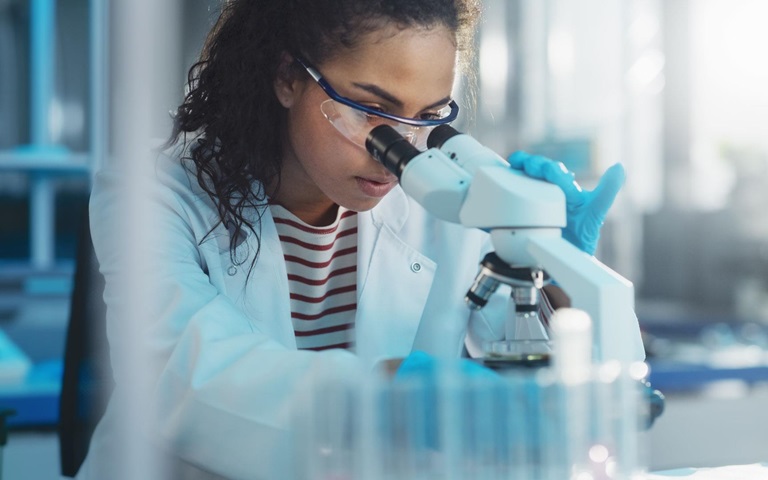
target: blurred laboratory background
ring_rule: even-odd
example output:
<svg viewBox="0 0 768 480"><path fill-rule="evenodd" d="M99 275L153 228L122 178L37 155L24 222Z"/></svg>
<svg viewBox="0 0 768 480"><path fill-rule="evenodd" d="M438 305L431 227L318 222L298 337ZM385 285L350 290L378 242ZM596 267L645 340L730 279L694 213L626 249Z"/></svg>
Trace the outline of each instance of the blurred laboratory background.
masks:
<svg viewBox="0 0 768 480"><path fill-rule="evenodd" d="M755 0L484 0L485 14L478 38L476 111L461 118L460 126L503 155L520 148L563 161L585 188L593 188L602 172L616 161L625 165L628 179L604 226L598 258L635 283L637 313L644 333L653 384L667 396L667 410L646 437L648 469L657 470L768 461L768 241L768 28L768 1ZM105 0L0 0L0 409L16 410L6 421L11 434L3 448L5 478L60 478L57 430L67 329L71 314L78 241L81 235L92 175L110 154L121 84L114 47L120 30L113 3ZM167 137L171 124L169 112L181 102L187 70L194 61L218 11L220 0L163 0L154 7L156 49L142 54L151 56L153 130L158 138Z"/></svg>

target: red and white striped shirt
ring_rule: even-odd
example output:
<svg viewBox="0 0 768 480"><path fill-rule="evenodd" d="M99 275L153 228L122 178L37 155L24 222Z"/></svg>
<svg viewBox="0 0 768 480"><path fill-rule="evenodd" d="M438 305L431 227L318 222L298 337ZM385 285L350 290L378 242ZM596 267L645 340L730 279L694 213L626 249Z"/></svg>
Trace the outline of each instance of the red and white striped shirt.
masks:
<svg viewBox="0 0 768 480"><path fill-rule="evenodd" d="M354 349L354 322L356 309L357 235L357 213L340 207L335 222L329 226L319 227L308 225L283 207L273 203L270 207L282 246L288 275L292 321L298 349L321 350L336 348Z"/></svg>

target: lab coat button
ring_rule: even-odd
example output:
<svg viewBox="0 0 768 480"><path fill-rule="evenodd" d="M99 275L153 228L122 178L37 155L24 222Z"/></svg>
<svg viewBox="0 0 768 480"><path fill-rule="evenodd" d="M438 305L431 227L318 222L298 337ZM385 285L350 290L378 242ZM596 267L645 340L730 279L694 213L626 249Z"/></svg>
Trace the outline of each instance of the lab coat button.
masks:
<svg viewBox="0 0 768 480"><path fill-rule="evenodd" d="M227 272L229 276L233 276L236 275L237 271L237 268L234 266L230 266L227 271Z"/></svg>
<svg viewBox="0 0 768 480"><path fill-rule="evenodd" d="M415 262L411 264L411 270L416 273L420 272L422 268L421 264L417 262Z"/></svg>

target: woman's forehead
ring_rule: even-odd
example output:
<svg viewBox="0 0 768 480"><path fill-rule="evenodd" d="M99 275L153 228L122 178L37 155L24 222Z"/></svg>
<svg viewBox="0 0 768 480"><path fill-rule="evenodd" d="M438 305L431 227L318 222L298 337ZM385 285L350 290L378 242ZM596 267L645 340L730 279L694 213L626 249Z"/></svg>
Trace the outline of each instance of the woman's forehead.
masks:
<svg viewBox="0 0 768 480"><path fill-rule="evenodd" d="M444 27L436 27L431 29L415 28L377 31L367 35L352 49L344 49L331 59L319 66L324 75L335 82L351 86L355 83L375 85L392 93L400 92L406 97L416 92L432 91L435 96L443 96L451 91L455 76L457 57L455 42L451 31Z"/></svg>

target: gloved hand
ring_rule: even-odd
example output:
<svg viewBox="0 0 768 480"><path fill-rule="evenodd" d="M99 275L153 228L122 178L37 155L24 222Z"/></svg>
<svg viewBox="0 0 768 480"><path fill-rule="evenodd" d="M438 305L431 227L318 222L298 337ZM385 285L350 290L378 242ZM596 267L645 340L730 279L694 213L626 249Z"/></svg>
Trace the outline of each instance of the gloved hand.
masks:
<svg viewBox="0 0 768 480"><path fill-rule="evenodd" d="M532 155L518 150L507 158L512 168L522 171L530 177L545 180L558 186L565 192L567 212L567 225L563 230L563 237L583 251L591 255L595 253L599 239L600 231L608 211L625 180L625 172L622 164L616 164L612 166L604 173L595 189L591 191L584 191L574 179L574 174L566 169L562 163L540 156Z"/></svg>
<svg viewBox="0 0 768 480"><path fill-rule="evenodd" d="M414 351L405 358L397 370L395 380L402 380L415 377L425 380L433 380L438 371L439 361L427 353L420 351ZM459 372L462 377L469 379L479 378L498 379L499 377L495 372L473 361L466 359L458 359Z"/></svg>

